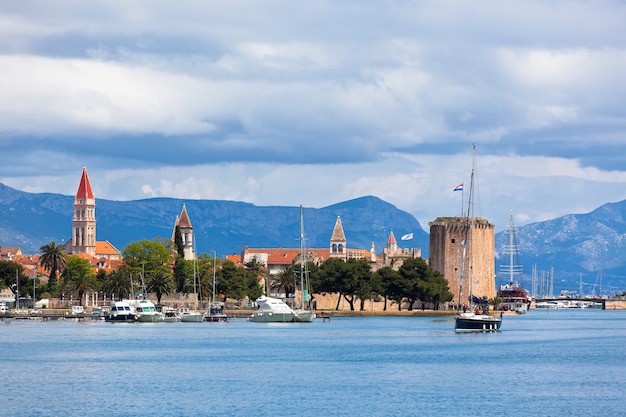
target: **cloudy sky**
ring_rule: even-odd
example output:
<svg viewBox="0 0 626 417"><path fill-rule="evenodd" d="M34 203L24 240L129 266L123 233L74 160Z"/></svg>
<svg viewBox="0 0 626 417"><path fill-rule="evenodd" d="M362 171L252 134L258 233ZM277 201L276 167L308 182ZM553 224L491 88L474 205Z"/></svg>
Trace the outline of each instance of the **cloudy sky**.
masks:
<svg viewBox="0 0 626 417"><path fill-rule="evenodd" d="M75 193L82 168L86 164L97 199L131 200L161 196L194 199L226 199L268 205L321 207L366 195L375 195L414 215L426 230L435 217L461 214L461 197L466 198L472 164L472 144L476 144L478 195L475 213L487 217L500 231L507 226L511 210L518 225L593 210L606 202L626 200L626 5L620 1L379 1L357 0L296 2L292 1L27 1L0 0L0 183L29 192ZM464 193L451 191L460 183L467 185Z"/></svg>

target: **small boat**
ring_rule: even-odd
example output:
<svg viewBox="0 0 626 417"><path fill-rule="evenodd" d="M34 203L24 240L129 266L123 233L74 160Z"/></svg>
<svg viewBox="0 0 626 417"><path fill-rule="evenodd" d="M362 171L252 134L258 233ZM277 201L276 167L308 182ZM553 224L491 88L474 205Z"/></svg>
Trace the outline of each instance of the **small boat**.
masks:
<svg viewBox="0 0 626 417"><path fill-rule="evenodd" d="M280 299L264 296L262 296L256 299L256 303L260 308L251 315L248 320L254 322L293 322L295 317L294 311L285 303Z"/></svg>
<svg viewBox="0 0 626 417"><path fill-rule="evenodd" d="M163 307L161 312L161 316L162 316L161 320L166 323L179 322L180 318L178 314L176 309L169 307Z"/></svg>
<svg viewBox="0 0 626 417"><path fill-rule="evenodd" d="M137 322L146 323L155 323L161 321L162 316L156 309L155 305L150 301L146 299L141 299L137 300L131 300L127 302L133 311Z"/></svg>
<svg viewBox="0 0 626 417"><path fill-rule="evenodd" d="M224 312L224 302L215 302L216 286L216 272L217 266L216 257L216 253L214 250L213 265L213 271L212 294L212 300L209 305L209 308L207 312L204 316L204 321L213 322L228 321L228 316Z"/></svg>
<svg viewBox="0 0 626 417"><path fill-rule="evenodd" d="M215 322L228 321L228 316L224 312L224 302L211 302L208 311L204 315L204 321L211 322Z"/></svg>
<svg viewBox="0 0 626 417"><path fill-rule="evenodd" d="M310 308L310 301L309 297L310 291L309 273L307 265L307 256L304 247L304 243L305 239L304 234L303 209L302 205L300 205L300 253L299 257L300 271L295 273L300 277L301 300L300 307L293 310L295 322L312 322L315 320L316 316L315 312ZM297 282L297 276L294 276L294 282Z"/></svg>
<svg viewBox="0 0 626 417"><path fill-rule="evenodd" d="M460 333L463 332L494 332L499 330L502 322L502 311L498 317L486 313L482 313L478 311L462 313L455 318L455 331Z"/></svg>
<svg viewBox="0 0 626 417"><path fill-rule="evenodd" d="M119 301L115 301L111 304L109 313L105 317L105 321L110 322L135 322L135 314L133 313L129 304L127 301L117 300Z"/></svg>
<svg viewBox="0 0 626 417"><path fill-rule="evenodd" d="M181 322L190 322L197 323L203 321L203 314L197 311L184 307L179 307L178 310L178 315Z"/></svg>

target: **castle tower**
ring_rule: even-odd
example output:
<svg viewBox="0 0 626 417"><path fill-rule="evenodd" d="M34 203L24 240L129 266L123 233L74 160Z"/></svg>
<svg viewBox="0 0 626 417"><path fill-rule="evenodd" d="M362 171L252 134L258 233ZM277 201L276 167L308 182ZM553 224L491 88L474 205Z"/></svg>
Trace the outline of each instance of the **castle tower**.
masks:
<svg viewBox="0 0 626 417"><path fill-rule="evenodd" d="M388 238L386 246L386 253L395 253L398 251L398 247L396 239L394 234L393 231L391 231Z"/></svg>
<svg viewBox="0 0 626 417"><path fill-rule="evenodd" d="M330 257L339 258L345 259L347 255L346 252L346 243L347 243L344 231L342 225L341 220L339 215L337 218L330 240Z"/></svg>
<svg viewBox="0 0 626 417"><path fill-rule="evenodd" d="M429 263L432 268L443 274L449 285L451 292L454 296L453 303L469 304L470 283L473 296L492 298L496 296L495 279L495 254L494 225L490 224L486 218L478 217L471 219L464 217L443 217L429 223L430 229L429 252ZM462 293L459 298L461 270L463 270ZM473 233L469 233L473 225ZM465 260L463 263L464 253L465 248Z"/></svg>
<svg viewBox="0 0 626 417"><path fill-rule="evenodd" d="M88 176L86 166L84 166L77 192L75 196L74 207L74 213L72 223L72 243L71 254L86 253L95 257L96 251L96 230L95 207L95 199Z"/></svg>
<svg viewBox="0 0 626 417"><path fill-rule="evenodd" d="M177 217L175 223L172 238L173 242L175 239L176 227L178 227L180 232L183 244L183 251L185 260L191 260L195 259L193 228L186 209L186 206L183 204L182 210L180 216Z"/></svg>

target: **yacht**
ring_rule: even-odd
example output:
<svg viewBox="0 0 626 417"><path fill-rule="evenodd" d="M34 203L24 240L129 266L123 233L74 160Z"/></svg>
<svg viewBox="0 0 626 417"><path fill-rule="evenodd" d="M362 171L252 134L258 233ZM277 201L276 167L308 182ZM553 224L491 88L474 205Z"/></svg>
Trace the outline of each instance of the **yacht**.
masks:
<svg viewBox="0 0 626 417"><path fill-rule="evenodd" d="M295 312L285 303L280 299L264 296L262 296L256 299L256 303L260 308L249 317L249 321L256 322L293 322L295 317Z"/></svg>
<svg viewBox="0 0 626 417"><path fill-rule="evenodd" d="M109 313L105 316L105 320L109 322L135 322L135 314L133 313L129 304L127 301L118 300L111 303L110 309Z"/></svg>
<svg viewBox="0 0 626 417"><path fill-rule="evenodd" d="M134 312L136 321L144 323L155 323L161 321L162 316L156 309L155 305L150 301L146 299L140 299L136 300L132 300L128 301L129 305Z"/></svg>

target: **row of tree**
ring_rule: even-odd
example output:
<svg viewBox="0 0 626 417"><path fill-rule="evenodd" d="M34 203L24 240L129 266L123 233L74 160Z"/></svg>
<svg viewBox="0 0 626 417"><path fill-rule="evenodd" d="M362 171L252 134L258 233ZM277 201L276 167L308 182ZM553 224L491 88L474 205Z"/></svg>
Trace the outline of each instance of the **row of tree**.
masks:
<svg viewBox="0 0 626 417"><path fill-rule="evenodd" d="M64 254L64 247L52 242L41 247L40 265L49 271L48 285L25 277L21 265L11 261L0 261L0 286L9 287L17 295L16 279L19 280L19 296L31 295L35 291L38 297L76 298L82 303L85 293L98 293L106 299L134 297L143 292L153 294L159 304L163 296L196 294L199 301L234 299L234 300L255 299L267 291L280 293L291 299L299 288L299 282L296 278L300 265L293 265L270 277L263 265L254 258L245 264L245 268L238 267L233 262L202 254L194 261L184 259L181 241L175 238L174 242L165 239L145 240L130 243L122 252L123 261L120 267L110 272L101 271L96 274L89 261L79 256ZM319 265L309 261L306 268L309 274L311 294L338 294L336 309L344 299L352 310L364 310L366 301L384 301L385 311L389 302L395 303L401 311L404 305L410 310L422 303L431 303L436 309L441 304L453 300L447 282L440 273L431 268L423 259L406 259L398 270L386 266L372 272L371 263L364 259L349 259L345 261L332 257Z"/></svg>

